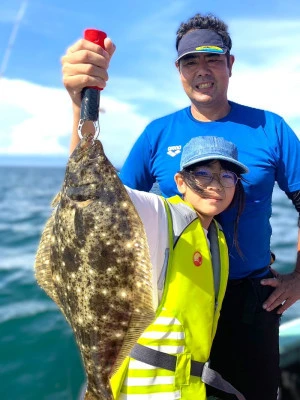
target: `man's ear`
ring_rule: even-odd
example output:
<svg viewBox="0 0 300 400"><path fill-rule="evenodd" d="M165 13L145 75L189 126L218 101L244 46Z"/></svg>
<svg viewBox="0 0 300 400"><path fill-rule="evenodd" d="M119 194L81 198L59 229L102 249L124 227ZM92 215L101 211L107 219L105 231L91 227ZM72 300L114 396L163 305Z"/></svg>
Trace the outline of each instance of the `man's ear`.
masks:
<svg viewBox="0 0 300 400"><path fill-rule="evenodd" d="M180 66L179 61L176 61L175 64L175 66L180 73Z"/></svg>
<svg viewBox="0 0 300 400"><path fill-rule="evenodd" d="M174 177L175 182L178 190L180 193L184 195L186 192L187 185L186 184L181 174L180 173L176 173Z"/></svg>
<svg viewBox="0 0 300 400"><path fill-rule="evenodd" d="M232 69L235 59L234 55L230 55L229 62L229 77L233 76L232 75Z"/></svg>

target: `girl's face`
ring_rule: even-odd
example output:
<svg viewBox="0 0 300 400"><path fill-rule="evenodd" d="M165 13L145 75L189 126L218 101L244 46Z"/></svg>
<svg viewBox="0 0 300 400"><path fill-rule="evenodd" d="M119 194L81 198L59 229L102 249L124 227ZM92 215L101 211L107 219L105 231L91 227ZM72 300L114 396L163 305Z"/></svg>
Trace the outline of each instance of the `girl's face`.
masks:
<svg viewBox="0 0 300 400"><path fill-rule="evenodd" d="M215 160L204 165L196 167L193 171L193 178L199 188L199 192L189 187L179 172L175 176L175 180L178 190L183 196L184 200L191 204L197 213L201 221L204 228L208 229L213 217L228 208L233 199L235 192L236 176L233 172L224 170L219 161ZM212 173L212 181L210 178Z"/></svg>

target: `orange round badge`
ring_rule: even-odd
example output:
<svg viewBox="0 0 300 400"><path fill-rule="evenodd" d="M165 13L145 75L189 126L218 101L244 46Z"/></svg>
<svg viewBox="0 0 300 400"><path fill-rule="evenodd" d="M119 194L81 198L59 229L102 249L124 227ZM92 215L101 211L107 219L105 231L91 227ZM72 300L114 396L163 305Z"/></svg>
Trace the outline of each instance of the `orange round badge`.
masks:
<svg viewBox="0 0 300 400"><path fill-rule="evenodd" d="M198 251L196 251L193 256L193 261L194 265L198 267L201 266L202 262L202 256L200 252Z"/></svg>

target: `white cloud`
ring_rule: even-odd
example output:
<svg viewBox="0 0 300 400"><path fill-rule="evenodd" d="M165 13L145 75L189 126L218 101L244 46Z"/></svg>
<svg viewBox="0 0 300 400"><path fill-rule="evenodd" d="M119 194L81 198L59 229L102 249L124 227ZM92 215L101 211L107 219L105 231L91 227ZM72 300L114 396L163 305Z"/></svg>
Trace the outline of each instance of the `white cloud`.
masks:
<svg viewBox="0 0 300 400"><path fill-rule="evenodd" d="M65 89L50 88L19 80L1 79L0 84L0 114L2 118L0 137L0 153L11 154L45 154L66 155L69 151L67 146L61 144L62 139L70 138L72 122L71 102ZM125 158L138 134L143 130L149 119L138 114L133 106L128 103L120 101L101 95L101 107L105 109L105 113L100 114L100 126L101 130L100 137L104 144L106 152L113 163L119 165Z"/></svg>
<svg viewBox="0 0 300 400"><path fill-rule="evenodd" d="M20 80L11 80L3 78L0 82L0 116L8 112L12 114L5 126L2 123L0 135L1 139L1 143L0 152L8 154L65 154L67 150L59 144L58 139L70 132L71 121L71 107L68 100L66 92L60 89L44 87L36 84ZM23 117L20 121L18 113L22 113Z"/></svg>
<svg viewBox="0 0 300 400"><path fill-rule="evenodd" d="M104 108L105 112L106 113L100 114L100 137L104 146L106 154L113 163L118 166L123 163L134 142L138 136L143 130L149 121L148 117L139 114L134 106L129 103L122 102L112 98L106 97L103 94L103 99L100 106Z"/></svg>
<svg viewBox="0 0 300 400"><path fill-rule="evenodd" d="M229 97L233 100L255 107L270 110L284 117L300 138L299 94L300 90L300 56L296 50L300 39L300 20L268 20L240 19L230 21L231 32L233 41L233 53L236 57L229 89ZM251 29L245 29L248 25Z"/></svg>
<svg viewBox="0 0 300 400"><path fill-rule="evenodd" d="M286 60L279 59L273 64L272 68L262 67L256 68L252 65L246 64L241 64L234 68L230 84L230 88L229 92L231 97L236 101L259 108L268 109L281 115L285 118L291 120L299 117L300 69L300 57L296 55Z"/></svg>

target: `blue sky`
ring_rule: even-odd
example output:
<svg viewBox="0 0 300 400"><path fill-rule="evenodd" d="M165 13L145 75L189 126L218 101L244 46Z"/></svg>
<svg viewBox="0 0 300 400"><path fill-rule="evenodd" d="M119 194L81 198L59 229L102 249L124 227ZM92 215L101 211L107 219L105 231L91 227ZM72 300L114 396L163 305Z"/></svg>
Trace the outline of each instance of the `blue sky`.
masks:
<svg viewBox="0 0 300 400"><path fill-rule="evenodd" d="M67 47L81 37L84 28L91 27L106 31L116 44L117 50L111 62L109 73L110 79L106 88L101 94L101 106L107 111L100 115L101 135L107 154L115 165L120 166L124 160L134 141L149 121L187 105L188 101L182 89L174 64L175 56L175 35L179 24L198 12L211 12L225 20L229 27L233 42L232 52L236 59L230 83L229 96L231 100L273 111L282 115L300 137L300 55L299 51L300 35L300 0L211 1L206 3L193 0L154 0L147 2L139 0L110 0L106 2L92 0L79 2L72 0L1 0L0 29L0 64L2 72L0 79L0 157L4 155L51 155L67 157L72 120L70 100L62 85L60 59ZM17 24L18 14L22 5L24 11Z"/></svg>

